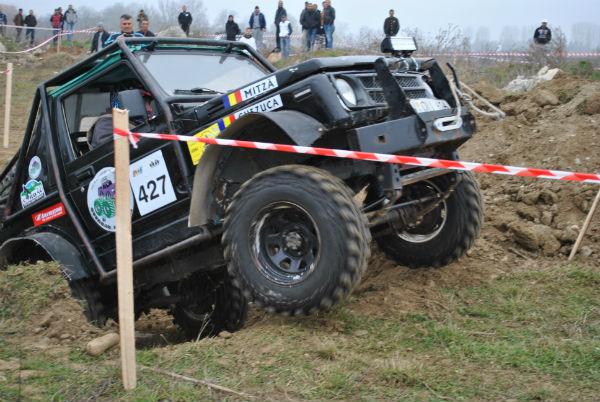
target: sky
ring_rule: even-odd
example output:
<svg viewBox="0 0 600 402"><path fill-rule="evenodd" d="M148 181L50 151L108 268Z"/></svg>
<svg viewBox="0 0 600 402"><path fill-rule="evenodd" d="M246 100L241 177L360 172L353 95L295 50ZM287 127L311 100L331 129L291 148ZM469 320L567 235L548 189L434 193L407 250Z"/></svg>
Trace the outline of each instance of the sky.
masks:
<svg viewBox="0 0 600 402"><path fill-rule="evenodd" d="M377 0L332 0L332 6L336 9L337 21L351 28L356 26L357 30L363 25L376 29L382 29L383 21L387 16L390 8L394 9L402 27L418 28L424 32L435 32L451 23L462 28L476 28L487 25L494 38L504 26L528 26L537 27L542 19L548 19L550 27L559 27L568 34L574 24L585 22L597 23L600 15L600 0L546 0L542 1L526 0L435 0L419 1ZM209 15L209 21L213 21L221 10L235 11L238 20L246 22L255 5L257 4L267 17L267 21L271 26L278 0L228 0L224 1L204 0L203 3ZM50 12L50 4L61 3L44 0L3 0L7 4L12 3L27 10L31 8L40 14ZM118 3L118 0L73 0L74 9L83 5L100 10L110 4ZM284 0L284 6L288 13L298 17L304 4L302 0ZM139 3L156 6L160 0L144 0ZM193 16L195 10L189 9ZM125 5L128 1L119 1ZM180 8L173 12L178 13Z"/></svg>

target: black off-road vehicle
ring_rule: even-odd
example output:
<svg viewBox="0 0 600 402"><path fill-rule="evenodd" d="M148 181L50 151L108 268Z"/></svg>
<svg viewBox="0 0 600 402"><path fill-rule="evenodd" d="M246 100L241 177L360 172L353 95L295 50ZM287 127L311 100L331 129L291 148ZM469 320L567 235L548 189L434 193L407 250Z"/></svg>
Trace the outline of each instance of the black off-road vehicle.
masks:
<svg viewBox="0 0 600 402"><path fill-rule="evenodd" d="M456 149L475 133L474 117L459 102L436 60L411 58L410 51L390 57L364 56L313 59L278 71L247 45L236 42L162 38L132 38L121 40L38 86L22 146L0 177L0 264L42 259L56 259L76 296L87 301L87 317L98 322L116 314L115 265L114 171L112 141L98 144L100 122L115 105L129 110L133 132L171 133L372 152L456 159ZM482 220L481 194L472 175L444 170L260 150L142 139L131 153L131 177L135 298L137 314L152 308L169 308L177 323L192 335L241 328L247 313L248 299L274 313L289 315L309 314L329 307L343 299L358 284L367 264L372 236L393 260L408 266L444 265L460 257L475 242Z"/></svg>

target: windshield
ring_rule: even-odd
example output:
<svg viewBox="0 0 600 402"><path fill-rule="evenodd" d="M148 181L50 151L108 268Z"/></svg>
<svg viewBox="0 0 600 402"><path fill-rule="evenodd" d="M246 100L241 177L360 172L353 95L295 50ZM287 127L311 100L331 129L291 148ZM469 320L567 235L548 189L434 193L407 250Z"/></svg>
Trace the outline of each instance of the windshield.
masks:
<svg viewBox="0 0 600 402"><path fill-rule="evenodd" d="M203 51L173 51L138 52L137 55L164 90L171 95L180 94L215 94L229 92L263 77L268 73L245 56L233 53L228 54Z"/></svg>

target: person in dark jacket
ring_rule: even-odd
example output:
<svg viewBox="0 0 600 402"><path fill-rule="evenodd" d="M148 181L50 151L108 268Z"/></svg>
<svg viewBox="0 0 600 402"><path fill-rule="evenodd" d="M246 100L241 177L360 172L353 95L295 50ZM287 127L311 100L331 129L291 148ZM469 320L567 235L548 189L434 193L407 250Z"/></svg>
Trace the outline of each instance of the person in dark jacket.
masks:
<svg viewBox="0 0 600 402"><path fill-rule="evenodd" d="M331 0L326 0L324 3L324 8L322 12L323 29L324 29L326 40L326 48L331 49L333 45L333 33L335 28L334 23L336 17L335 10L331 5Z"/></svg>
<svg viewBox="0 0 600 402"><path fill-rule="evenodd" d="M141 29L142 21L145 20L149 20L148 16L147 15L142 8L140 10L137 16L137 20L139 28Z"/></svg>
<svg viewBox="0 0 600 402"><path fill-rule="evenodd" d="M190 12L187 11L187 6L184 5L182 8L182 12L179 14L178 18L179 26L180 24L182 30L185 32L186 36L189 36L189 29L193 19Z"/></svg>
<svg viewBox="0 0 600 402"><path fill-rule="evenodd" d="M274 22L276 27L276 51L280 51L281 47L280 34L280 24L282 20L281 19L282 15L287 17L287 13L284 7L283 6L283 1L279 1L278 3L278 7L276 11L275 18Z"/></svg>
<svg viewBox="0 0 600 402"><path fill-rule="evenodd" d="M28 15L26 16L24 20L24 25L27 27L26 30L25 38L27 41L27 37L30 36L30 45L33 45L34 41L35 33L35 29L33 29L37 24L37 20L34 14L33 10L30 10Z"/></svg>
<svg viewBox="0 0 600 402"><path fill-rule="evenodd" d="M389 17L385 19L383 28L385 36L388 37L395 36L399 32L400 26L399 21L394 15L394 10L392 9L390 10L389 11Z"/></svg>
<svg viewBox="0 0 600 402"><path fill-rule="evenodd" d="M547 27L548 20L543 20L540 27L536 28L533 38L535 43L540 45L544 45L550 42L552 37L550 28Z"/></svg>
<svg viewBox="0 0 600 402"><path fill-rule="evenodd" d="M102 50L105 46L104 44L109 37L109 33L104 30L103 23L99 22L97 26L97 31L94 35L92 41L90 52L91 53Z"/></svg>
<svg viewBox="0 0 600 402"><path fill-rule="evenodd" d="M133 32L133 20L131 16L127 14L123 14L120 18L120 25L121 31L111 34L105 42L104 45L105 47L117 40L124 37L143 37L141 33Z"/></svg>
<svg viewBox="0 0 600 402"><path fill-rule="evenodd" d="M23 10L24 9L20 8L15 16L13 20L14 24L15 25L19 27L20 28L16 28L16 36L15 41L20 43L20 39L22 31L22 27L24 26L24 21Z"/></svg>
<svg viewBox="0 0 600 402"><path fill-rule="evenodd" d="M226 35L226 39L230 41L235 41L237 36L241 34L241 30L236 22L234 22L234 18L233 15L229 15L225 27Z"/></svg>
<svg viewBox="0 0 600 402"><path fill-rule="evenodd" d="M3 13L3 11L0 7L0 27L2 36L4 37L6 32L5 33L6 27L4 26L8 24L7 14Z"/></svg>
<svg viewBox="0 0 600 402"><path fill-rule="evenodd" d="M304 16L304 24L306 31L306 35L307 51L310 51L315 41L317 32L320 26L320 13L317 8L317 4L313 4L310 9L307 10Z"/></svg>
<svg viewBox="0 0 600 402"><path fill-rule="evenodd" d="M251 15L249 19L249 25L253 31L253 36L256 42L256 45L258 50L262 49L263 45L263 34L266 30L266 21L263 13L261 13L259 7L255 6L254 12Z"/></svg>
<svg viewBox="0 0 600 402"><path fill-rule="evenodd" d="M140 30L137 32L141 34L145 37L154 37L156 36L153 32L149 31L149 21L148 19L144 19L143 21L142 19Z"/></svg>

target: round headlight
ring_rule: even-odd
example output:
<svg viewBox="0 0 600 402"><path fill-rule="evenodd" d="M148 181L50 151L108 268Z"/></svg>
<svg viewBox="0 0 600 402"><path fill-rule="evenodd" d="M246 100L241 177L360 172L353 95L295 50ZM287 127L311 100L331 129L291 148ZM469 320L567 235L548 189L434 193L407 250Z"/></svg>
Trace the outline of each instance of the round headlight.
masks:
<svg viewBox="0 0 600 402"><path fill-rule="evenodd" d="M353 89L349 83L343 79L339 78L335 80L336 86L339 93L348 104L352 105L357 105L357 100L356 95Z"/></svg>

